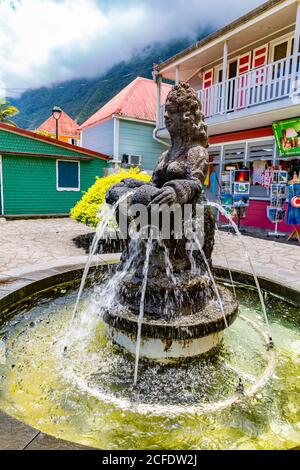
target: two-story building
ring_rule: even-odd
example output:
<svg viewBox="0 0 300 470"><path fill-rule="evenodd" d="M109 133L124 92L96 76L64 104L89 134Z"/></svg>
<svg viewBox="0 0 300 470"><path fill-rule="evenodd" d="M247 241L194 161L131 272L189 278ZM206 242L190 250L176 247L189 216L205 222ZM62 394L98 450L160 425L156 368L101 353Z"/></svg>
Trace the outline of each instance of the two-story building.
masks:
<svg viewBox="0 0 300 470"><path fill-rule="evenodd" d="M164 107L160 101L161 91L161 84L164 79L189 82L198 93L209 129L210 143L211 170L215 175L216 184L211 188L218 198L222 173L228 168L240 168L246 166L251 170L251 190L250 204L244 224L266 228L273 227L266 216L270 195L261 183L262 176L266 168L280 168L288 171L289 177L300 170L300 50L299 46L300 28L300 0L271 0L264 3L259 7L162 63L154 66L154 75L157 85L157 120L155 134L156 138L168 140L169 136L164 123ZM292 144L287 140L287 145L295 146L292 156L281 155L276 144L272 126L276 121L285 121L292 118L299 118L299 124L296 120L292 126L286 125L285 138L290 131ZM290 227L283 222L280 227L289 232Z"/></svg>

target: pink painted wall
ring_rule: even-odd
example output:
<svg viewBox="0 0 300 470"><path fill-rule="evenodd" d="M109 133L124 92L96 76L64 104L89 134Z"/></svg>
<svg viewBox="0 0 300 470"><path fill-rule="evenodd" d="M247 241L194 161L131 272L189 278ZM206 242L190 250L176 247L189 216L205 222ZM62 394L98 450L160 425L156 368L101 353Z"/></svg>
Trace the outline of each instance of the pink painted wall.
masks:
<svg viewBox="0 0 300 470"><path fill-rule="evenodd" d="M250 206L246 210L246 218L241 220L241 226L249 226L256 227L269 230L274 230L275 225L270 222L267 217L267 207L270 203L268 201L250 200ZM294 227L290 225L287 225L284 221L278 224L278 230L288 233L292 231ZM224 218L220 218L222 222L226 222Z"/></svg>

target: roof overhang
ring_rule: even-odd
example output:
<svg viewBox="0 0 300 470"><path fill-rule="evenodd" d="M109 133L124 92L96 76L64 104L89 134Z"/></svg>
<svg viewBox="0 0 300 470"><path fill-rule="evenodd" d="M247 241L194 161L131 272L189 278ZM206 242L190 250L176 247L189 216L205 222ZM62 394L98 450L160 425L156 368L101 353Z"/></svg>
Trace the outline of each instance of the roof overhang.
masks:
<svg viewBox="0 0 300 470"><path fill-rule="evenodd" d="M270 0L259 7L202 40L159 65L154 65L154 70L156 74L166 79L175 80L176 74L176 68L180 66L180 80L187 81L192 77L200 70L202 66L218 61L222 58L224 41L228 41L229 52L236 51L248 46L252 43L259 40L264 36L272 35L276 32L287 28L287 25L291 25L295 24L298 0Z"/></svg>
<svg viewBox="0 0 300 470"><path fill-rule="evenodd" d="M54 146L67 149L72 151L77 154L79 154L83 157L90 158L96 158L106 160L108 161L110 158L109 156L86 148L77 146L64 142L37 134L31 131L26 130L10 125L5 124L0 122L0 131L2 130L29 138L46 143L50 144Z"/></svg>
<svg viewBox="0 0 300 470"><path fill-rule="evenodd" d="M95 159L91 157L85 157L81 155L76 155L72 156L68 155L58 155L41 153L25 152L19 152L3 150L0 149L0 155L14 156L18 156L47 158L62 159L67 160L71 160L90 161Z"/></svg>

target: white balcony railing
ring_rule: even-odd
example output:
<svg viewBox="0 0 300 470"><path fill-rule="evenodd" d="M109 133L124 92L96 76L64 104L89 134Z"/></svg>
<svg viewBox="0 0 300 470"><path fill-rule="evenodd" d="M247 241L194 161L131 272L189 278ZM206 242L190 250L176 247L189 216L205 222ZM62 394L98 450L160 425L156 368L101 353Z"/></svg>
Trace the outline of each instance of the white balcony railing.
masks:
<svg viewBox="0 0 300 470"><path fill-rule="evenodd" d="M231 113L251 107L284 98L289 96L292 90L293 80L300 80L300 52L297 57L296 72L296 76L293 76L293 67L292 56L256 69L226 81L198 91L199 98L202 103L202 108L206 118L210 118L217 115ZM165 128L164 117L165 107L161 105L159 119L159 128Z"/></svg>

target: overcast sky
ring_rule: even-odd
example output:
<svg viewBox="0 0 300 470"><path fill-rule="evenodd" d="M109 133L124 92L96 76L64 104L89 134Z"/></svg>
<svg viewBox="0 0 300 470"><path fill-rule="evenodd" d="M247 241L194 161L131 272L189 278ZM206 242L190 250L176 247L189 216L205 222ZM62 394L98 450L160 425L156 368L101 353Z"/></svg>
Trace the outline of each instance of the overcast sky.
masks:
<svg viewBox="0 0 300 470"><path fill-rule="evenodd" d="M0 83L0 88L7 87L10 95L13 88L39 87L72 78L91 77L103 73L110 67L121 60L130 58L132 53L156 41L163 41L189 36L192 42L197 32L209 26L213 29L220 27L260 4L265 0L0 0Z"/></svg>

